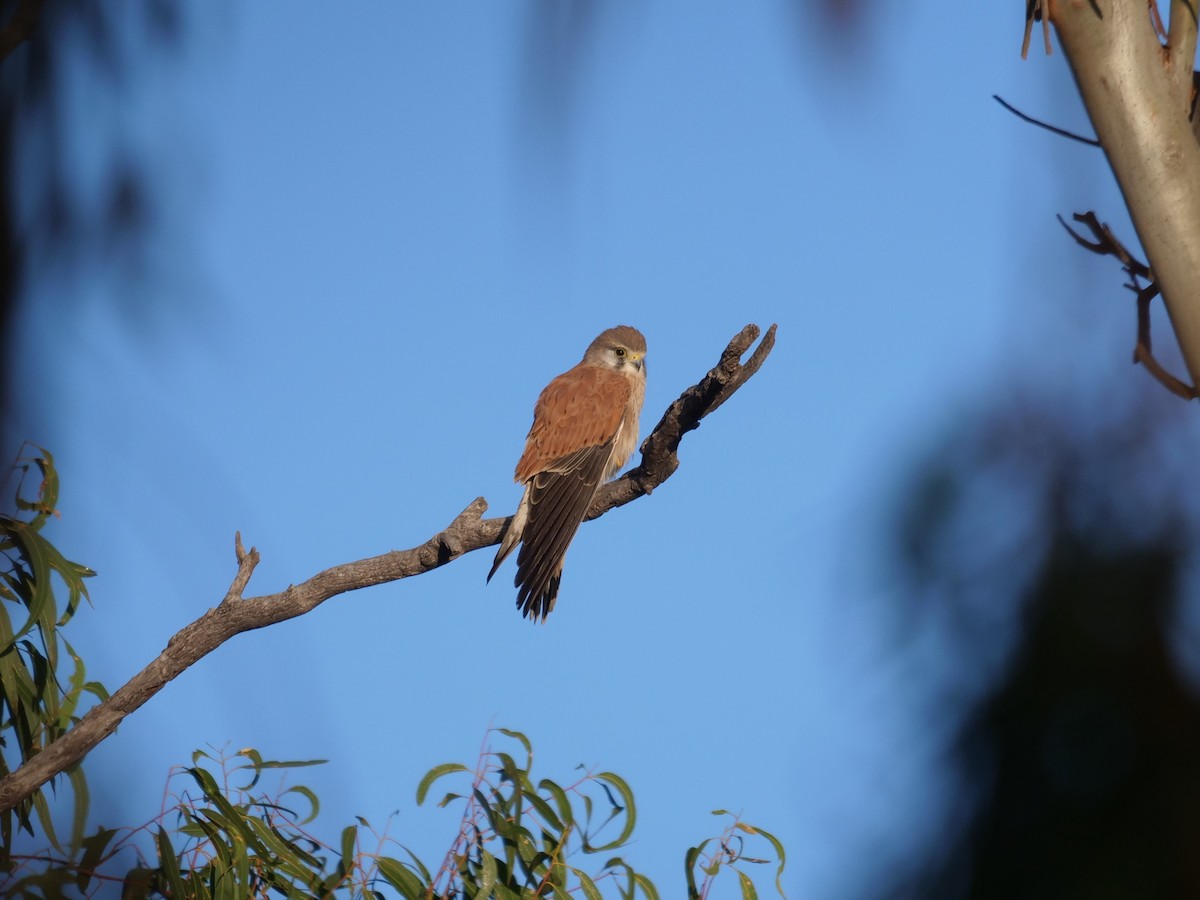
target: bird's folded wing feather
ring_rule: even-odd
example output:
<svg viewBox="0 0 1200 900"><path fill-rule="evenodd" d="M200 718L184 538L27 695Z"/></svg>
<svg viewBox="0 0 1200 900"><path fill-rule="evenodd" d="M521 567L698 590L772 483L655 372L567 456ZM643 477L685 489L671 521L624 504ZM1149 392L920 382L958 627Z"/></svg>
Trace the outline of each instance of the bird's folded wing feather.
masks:
<svg viewBox="0 0 1200 900"><path fill-rule="evenodd" d="M516 468L516 481L525 482L534 474L567 465L574 454L610 442L619 429L632 389L629 380L619 373L607 369L581 364L554 379L542 392L535 407L533 424L528 436L524 452Z"/></svg>
<svg viewBox="0 0 1200 900"><path fill-rule="evenodd" d="M588 510L612 451L613 439L605 443L581 449L552 463L546 470L533 475L529 487L529 508L517 561L516 584L519 588L517 602L526 612L532 607L536 615L548 613L555 597L551 582L558 576L565 553Z"/></svg>

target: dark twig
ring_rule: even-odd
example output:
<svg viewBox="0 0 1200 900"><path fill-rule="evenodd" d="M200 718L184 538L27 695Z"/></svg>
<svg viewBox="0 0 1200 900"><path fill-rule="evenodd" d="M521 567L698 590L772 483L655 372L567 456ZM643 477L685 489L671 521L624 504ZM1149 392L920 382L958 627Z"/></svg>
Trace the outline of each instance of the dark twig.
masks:
<svg viewBox="0 0 1200 900"><path fill-rule="evenodd" d="M600 488L586 518L594 519L611 509L650 493L673 473L679 466L677 450L684 434L698 427L702 419L721 405L759 369L774 345L776 325L770 326L759 345L746 363L741 363L741 358L759 336L759 328L751 323L734 337L723 352L718 362L698 384L685 390L667 410L653 431L642 444L640 464L621 478Z"/></svg>
<svg viewBox="0 0 1200 900"><path fill-rule="evenodd" d="M256 549L245 551L239 534L234 540L238 569L228 592L220 603L174 635L158 657L103 702L90 709L71 730L0 781L0 811L9 810L51 778L77 762L117 728L121 721L194 663L237 634L271 625L308 613L328 599L347 592L429 572L465 554L497 543L508 518L482 519L488 503L481 497L475 499L442 531L417 546L329 568L279 593L243 599L242 594L260 558ZM759 369L774 342L774 324L745 365L739 359L759 335L758 327L749 324L729 343L716 366L696 385L687 389L669 409L642 446L642 461L636 469L601 490L590 509L590 519L651 492L678 468L677 449L683 434L693 429Z"/></svg>
<svg viewBox="0 0 1200 900"><path fill-rule="evenodd" d="M1075 221L1087 226L1096 240L1091 241L1072 229L1060 215L1058 219L1064 228L1079 245L1098 255L1112 255L1120 261L1131 281L1125 285L1135 292L1137 305L1137 338L1132 361L1142 364L1152 376L1171 392L1186 400L1200 398L1200 391L1167 372L1152 354L1150 322L1150 303L1161 291L1148 265L1133 256L1116 237L1108 225L1100 222L1093 210L1083 214L1075 213L1073 217ZM1144 286L1140 284L1140 278L1149 283Z"/></svg>
<svg viewBox="0 0 1200 900"><path fill-rule="evenodd" d="M1061 214L1057 217L1060 223L1079 245L1099 255L1111 255L1117 258L1131 277L1140 278L1153 282L1153 276L1149 267L1132 255L1116 237L1108 225L1100 222L1093 210L1083 214L1073 214L1074 221L1086 225L1096 239L1094 243L1083 237L1067 225Z"/></svg>
<svg viewBox="0 0 1200 900"><path fill-rule="evenodd" d="M993 99L1013 114L1024 121L1045 129L1053 133L1091 146L1100 147L1100 143L1097 139L1089 138L1067 130L1057 127L1028 115L1022 112L1007 102L998 95L993 95Z"/></svg>

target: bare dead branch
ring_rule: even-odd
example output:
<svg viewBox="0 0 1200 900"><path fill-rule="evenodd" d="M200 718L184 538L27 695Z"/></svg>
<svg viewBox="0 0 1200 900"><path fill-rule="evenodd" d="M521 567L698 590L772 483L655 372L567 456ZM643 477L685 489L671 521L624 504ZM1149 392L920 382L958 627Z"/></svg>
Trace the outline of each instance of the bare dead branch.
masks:
<svg viewBox="0 0 1200 900"><path fill-rule="evenodd" d="M1004 100L998 95L993 95L993 99L1013 114L1024 121L1050 131L1055 134L1092 146L1100 147L1099 141L1093 138L1088 138L1070 131L1057 127L1028 115L1022 112Z"/></svg>
<svg viewBox="0 0 1200 900"><path fill-rule="evenodd" d="M1137 337L1132 361L1142 364L1150 374L1171 392L1186 400L1200 398L1200 392L1169 373L1156 359L1152 352L1150 321L1150 302L1161 293L1150 267L1132 255L1106 223L1101 223L1094 211L1073 214L1074 220L1088 227L1095 239L1090 241L1068 226L1060 215L1058 219L1064 228L1079 245L1098 255L1111 255L1119 260L1130 279L1126 286L1135 292L1137 300ZM1148 285L1141 285L1139 279L1148 280Z"/></svg>
<svg viewBox="0 0 1200 900"><path fill-rule="evenodd" d="M698 384L685 390L667 410L658 424L641 446L642 458L638 466L619 479L602 487L593 502L586 519L591 520L616 507L648 494L665 481L679 466L677 450L684 434L698 427L702 419L721 405L759 369L774 345L776 325L771 325L757 348L744 365L740 359L761 333L756 325L750 324L731 340L718 362Z"/></svg>
<svg viewBox="0 0 1200 900"><path fill-rule="evenodd" d="M161 654L106 700L89 710L71 730L0 781L0 811L8 811L57 774L77 764L127 717L182 672L235 635L295 618L340 594L429 572L469 552L497 544L508 518L482 519L488 503L478 496L445 529L417 546L329 568L279 593L241 599L260 556L255 549L245 551L239 533L234 540L238 569L230 588L221 602L170 638ZM687 389L669 408L643 445L639 467L602 489L592 504L589 519L650 493L678 468L677 450L683 434L696 428L703 417L717 408L760 368L774 344L774 324L745 365L739 359L759 336L758 326L748 325L728 344L716 366L696 385Z"/></svg>
<svg viewBox="0 0 1200 900"><path fill-rule="evenodd" d="M1095 243L1088 241L1068 226L1060 214L1057 218L1064 228L1081 246L1099 255L1112 255L1121 262L1126 272L1133 278L1143 278L1153 282L1153 274L1148 266L1132 255L1119 239L1115 235L1107 224L1099 221L1094 211L1072 214L1075 221L1086 225L1096 239Z"/></svg>
<svg viewBox="0 0 1200 900"><path fill-rule="evenodd" d="M229 590L221 601L221 605L240 600L253 572L260 560L260 556L256 548L252 547L248 553L244 548L240 532L235 532L235 556L238 563L238 570Z"/></svg>
<svg viewBox="0 0 1200 900"><path fill-rule="evenodd" d="M1142 364L1150 374L1172 393L1187 401L1200 398L1200 392L1194 387L1188 385L1166 371L1147 348L1139 342L1134 351L1134 362Z"/></svg>
<svg viewBox="0 0 1200 900"><path fill-rule="evenodd" d="M1133 356L1133 362L1139 362L1139 350L1144 347L1148 356L1152 348L1150 326L1150 301L1159 294L1157 284L1151 283L1145 287L1139 287L1135 277L1127 286L1136 291L1137 321L1137 342Z"/></svg>

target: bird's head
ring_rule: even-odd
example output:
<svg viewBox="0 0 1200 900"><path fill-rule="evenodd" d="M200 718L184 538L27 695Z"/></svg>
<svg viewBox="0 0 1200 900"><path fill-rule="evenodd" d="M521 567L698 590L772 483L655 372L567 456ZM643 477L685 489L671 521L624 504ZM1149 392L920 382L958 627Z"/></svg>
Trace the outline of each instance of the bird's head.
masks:
<svg viewBox="0 0 1200 900"><path fill-rule="evenodd" d="M644 374L645 364L646 344L644 336L636 329L629 326L621 325L604 331L592 342L585 354L584 361L592 365L631 373Z"/></svg>

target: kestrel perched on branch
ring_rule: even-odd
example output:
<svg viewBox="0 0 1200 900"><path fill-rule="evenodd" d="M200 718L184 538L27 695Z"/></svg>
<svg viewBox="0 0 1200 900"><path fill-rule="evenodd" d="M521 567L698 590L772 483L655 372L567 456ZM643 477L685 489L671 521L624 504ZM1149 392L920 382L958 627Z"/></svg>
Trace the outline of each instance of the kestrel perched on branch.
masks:
<svg viewBox="0 0 1200 900"><path fill-rule="evenodd" d="M565 554L598 489L627 462L638 442L639 417L644 397L646 338L633 327L622 325L604 331L589 346L581 362L549 383L539 396L525 447L515 471L515 481L524 484L524 494L497 552L488 580L520 541L515 582L522 615L544 620L554 606L560 584Z"/></svg>

